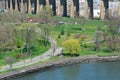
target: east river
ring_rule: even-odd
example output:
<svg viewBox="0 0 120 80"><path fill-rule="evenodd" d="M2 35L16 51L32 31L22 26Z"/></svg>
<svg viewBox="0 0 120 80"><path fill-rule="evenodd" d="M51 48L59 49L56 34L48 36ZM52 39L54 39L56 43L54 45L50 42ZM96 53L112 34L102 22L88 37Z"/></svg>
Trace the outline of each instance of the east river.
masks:
<svg viewBox="0 0 120 80"><path fill-rule="evenodd" d="M100 62L96 63L91 63L79 64L69 65L71 66L60 67L52 69L46 71L33 73L28 75L25 75L25 76L14 79L12 80L120 80L120 62Z"/></svg>

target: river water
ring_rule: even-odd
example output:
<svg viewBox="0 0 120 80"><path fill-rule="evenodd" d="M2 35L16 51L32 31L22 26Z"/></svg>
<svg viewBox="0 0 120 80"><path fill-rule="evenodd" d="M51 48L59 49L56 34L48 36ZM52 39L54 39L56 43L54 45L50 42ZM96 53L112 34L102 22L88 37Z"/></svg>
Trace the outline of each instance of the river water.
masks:
<svg viewBox="0 0 120 80"><path fill-rule="evenodd" d="M69 66L61 67L45 71L41 72L39 72L31 74L28 75L23 77L14 79L15 80L120 80L120 62L100 62L96 63L92 63L80 64L76 64Z"/></svg>

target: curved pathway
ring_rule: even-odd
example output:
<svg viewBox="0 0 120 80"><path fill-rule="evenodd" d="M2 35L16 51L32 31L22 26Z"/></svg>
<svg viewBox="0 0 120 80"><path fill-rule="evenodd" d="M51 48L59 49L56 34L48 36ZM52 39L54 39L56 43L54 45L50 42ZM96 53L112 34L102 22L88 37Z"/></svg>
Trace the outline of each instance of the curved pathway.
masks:
<svg viewBox="0 0 120 80"><path fill-rule="evenodd" d="M34 64L39 62L45 60L54 56L56 56L60 54L61 54L62 50L62 48L58 48L57 45L56 41L52 38L50 37L49 36L49 40L51 44L51 48L46 52L43 54L36 57L32 58L32 61L31 59L27 59L25 60L25 64L24 66L24 61L21 61L13 64L12 69L14 69L26 66ZM4 65L6 66L1 66L0 71L1 72L6 71L10 69L10 66L8 65Z"/></svg>

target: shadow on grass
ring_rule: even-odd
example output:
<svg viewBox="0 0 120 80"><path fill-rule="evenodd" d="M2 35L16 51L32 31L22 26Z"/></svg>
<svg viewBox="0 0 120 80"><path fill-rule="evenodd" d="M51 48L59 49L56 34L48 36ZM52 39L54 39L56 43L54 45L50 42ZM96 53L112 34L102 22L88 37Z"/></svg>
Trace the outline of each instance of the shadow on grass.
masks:
<svg viewBox="0 0 120 80"><path fill-rule="evenodd" d="M73 30L82 30L82 28L70 28Z"/></svg>
<svg viewBox="0 0 120 80"><path fill-rule="evenodd" d="M79 55L80 54L76 54L66 53L61 54L64 56L74 57L78 57Z"/></svg>

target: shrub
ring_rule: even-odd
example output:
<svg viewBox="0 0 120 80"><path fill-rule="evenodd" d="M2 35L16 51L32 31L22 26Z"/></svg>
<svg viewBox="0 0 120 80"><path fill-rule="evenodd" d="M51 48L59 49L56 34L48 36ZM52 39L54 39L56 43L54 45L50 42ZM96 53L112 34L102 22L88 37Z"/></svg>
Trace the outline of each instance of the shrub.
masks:
<svg viewBox="0 0 120 80"><path fill-rule="evenodd" d="M62 29L61 34L62 35L64 35L65 34L64 29Z"/></svg>
<svg viewBox="0 0 120 80"><path fill-rule="evenodd" d="M105 48L104 47L103 52L106 52L111 53L112 51L112 50L108 48Z"/></svg>
<svg viewBox="0 0 120 80"><path fill-rule="evenodd" d="M80 34L75 34L74 37L75 39L80 38Z"/></svg>
<svg viewBox="0 0 120 80"><path fill-rule="evenodd" d="M83 42L87 37L86 35L81 35L80 37Z"/></svg>
<svg viewBox="0 0 120 80"><path fill-rule="evenodd" d="M70 36L70 32L69 30L66 34L66 37L69 37Z"/></svg>
<svg viewBox="0 0 120 80"><path fill-rule="evenodd" d="M62 38L61 37L60 33L58 36L58 39Z"/></svg>
<svg viewBox="0 0 120 80"><path fill-rule="evenodd" d="M21 57L21 54L16 54L15 57L16 61L17 60Z"/></svg>

